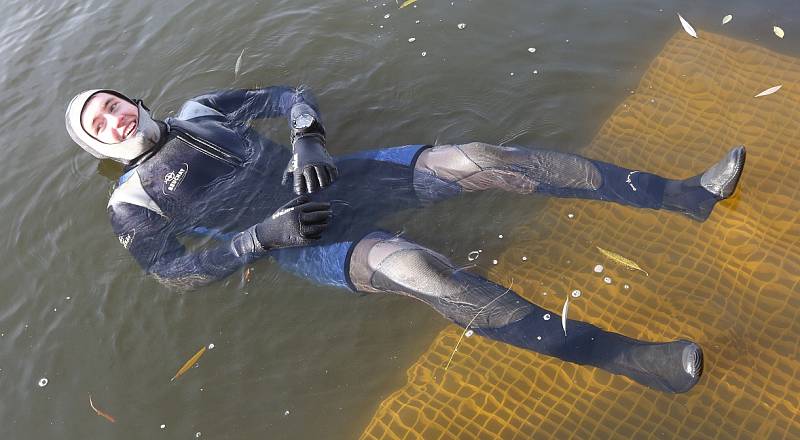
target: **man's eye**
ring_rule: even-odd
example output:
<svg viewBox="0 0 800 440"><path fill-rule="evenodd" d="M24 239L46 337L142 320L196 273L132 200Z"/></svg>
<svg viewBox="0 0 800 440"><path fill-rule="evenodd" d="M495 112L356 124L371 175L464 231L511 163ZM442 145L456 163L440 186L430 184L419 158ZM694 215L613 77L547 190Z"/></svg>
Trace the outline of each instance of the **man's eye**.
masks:
<svg viewBox="0 0 800 440"><path fill-rule="evenodd" d="M119 103L113 103L110 108L111 111L113 112L117 108L118 104Z"/></svg>

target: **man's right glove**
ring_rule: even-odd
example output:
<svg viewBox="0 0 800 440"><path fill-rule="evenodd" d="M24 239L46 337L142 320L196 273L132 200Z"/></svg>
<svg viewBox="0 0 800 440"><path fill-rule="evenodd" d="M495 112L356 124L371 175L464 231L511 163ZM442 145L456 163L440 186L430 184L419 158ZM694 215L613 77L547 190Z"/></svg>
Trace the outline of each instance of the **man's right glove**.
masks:
<svg viewBox="0 0 800 440"><path fill-rule="evenodd" d="M328 226L331 215L330 203L324 202L312 202L306 195L295 198L279 208L272 216L236 235L231 242L232 249L238 257L259 257L269 250L279 248L301 246L307 245L320 238L322 233Z"/></svg>
<svg viewBox="0 0 800 440"><path fill-rule="evenodd" d="M293 155L284 173L282 184L292 183L293 191L298 195L316 192L328 186L338 178L338 170L333 160L325 148L325 131L315 111L308 105L304 103L294 104L291 110L290 119L291 139Z"/></svg>

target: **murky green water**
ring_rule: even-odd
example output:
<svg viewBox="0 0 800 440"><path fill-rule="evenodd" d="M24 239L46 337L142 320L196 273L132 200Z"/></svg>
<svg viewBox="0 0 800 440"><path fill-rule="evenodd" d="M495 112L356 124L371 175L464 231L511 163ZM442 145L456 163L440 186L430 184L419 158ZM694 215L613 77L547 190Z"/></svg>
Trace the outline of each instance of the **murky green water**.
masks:
<svg viewBox="0 0 800 440"><path fill-rule="evenodd" d="M256 265L253 280L243 285L240 274L197 292L178 296L143 275L111 231L104 206L118 167L92 159L70 141L63 127L63 108L72 94L87 88L114 87L144 98L159 116L171 115L189 97L220 88L308 84L319 96L333 154L407 143L454 143L475 140L579 151L621 100L634 88L649 62L678 27L677 11L699 28L713 30L795 56L799 55L800 3L788 1L736 2L529 1L421 1L400 11L394 1L131 2L118 1L58 2L11 0L0 18L0 97L5 105L0 125L4 161L0 163L0 220L3 263L0 268L0 439L166 438L307 438L356 438L383 397L405 382L405 372L446 322L423 305L400 297L358 296L298 280L265 263ZM476 247L490 254L502 251L493 237L519 223L545 201L541 198L485 194L450 201L423 212L401 213L387 225L461 262ZM204 345L214 343L198 365L172 384L169 380L180 365ZM284 121L257 126L278 140L288 140ZM95 415L88 405L89 392L98 408L116 417L114 425ZM244 48L240 77L234 77L234 64ZM771 33L775 23L788 35L781 41ZM729 12L735 19L723 29L719 21Z"/></svg>

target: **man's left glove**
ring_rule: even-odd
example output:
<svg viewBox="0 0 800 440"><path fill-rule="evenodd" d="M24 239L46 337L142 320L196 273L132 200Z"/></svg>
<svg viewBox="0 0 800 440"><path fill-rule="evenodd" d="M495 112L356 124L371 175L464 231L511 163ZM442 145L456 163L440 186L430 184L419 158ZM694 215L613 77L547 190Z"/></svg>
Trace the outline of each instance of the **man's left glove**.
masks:
<svg viewBox="0 0 800 440"><path fill-rule="evenodd" d="M334 182L338 176L338 171L333 160L325 148L325 132L323 126L318 120L314 111L309 105L300 103L294 106L291 111L291 137L293 156L284 173L282 184L286 184L292 178L294 192L299 195L316 192Z"/></svg>

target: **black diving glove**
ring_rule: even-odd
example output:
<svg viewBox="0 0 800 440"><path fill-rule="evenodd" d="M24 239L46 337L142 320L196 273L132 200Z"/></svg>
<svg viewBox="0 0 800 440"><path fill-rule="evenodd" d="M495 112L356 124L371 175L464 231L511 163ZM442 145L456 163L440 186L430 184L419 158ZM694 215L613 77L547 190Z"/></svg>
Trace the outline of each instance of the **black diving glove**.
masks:
<svg viewBox="0 0 800 440"><path fill-rule="evenodd" d="M334 182L338 176L338 171L333 160L325 148L325 130L312 108L306 104L301 103L294 106L291 111L291 139L293 155L284 173L282 184L286 184L291 177L294 192L299 195L316 192Z"/></svg>
<svg viewBox="0 0 800 440"><path fill-rule="evenodd" d="M331 215L330 203L324 202L313 202L305 195L296 198L282 206L271 216L259 223L236 235L233 239L231 245L234 252L237 256L257 257L272 249L307 245L318 239L328 226Z"/></svg>

